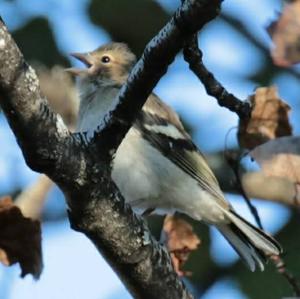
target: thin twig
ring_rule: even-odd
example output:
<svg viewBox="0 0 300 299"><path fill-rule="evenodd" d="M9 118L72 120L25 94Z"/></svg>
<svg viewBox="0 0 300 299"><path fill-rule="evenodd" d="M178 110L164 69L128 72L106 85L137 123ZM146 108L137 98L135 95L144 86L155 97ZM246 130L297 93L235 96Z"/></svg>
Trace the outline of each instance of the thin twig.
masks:
<svg viewBox="0 0 300 299"><path fill-rule="evenodd" d="M239 171L240 159L240 157L233 157L233 155L230 155L228 151L225 154L226 159L229 165L233 171L235 175L236 179L236 187L243 197L247 205L257 224L259 228L263 230L263 228L262 223L257 210L255 206L252 204L243 187L242 184Z"/></svg>
<svg viewBox="0 0 300 299"><path fill-rule="evenodd" d="M227 150L225 156L236 177L236 185L238 189L241 193L245 201L259 228L263 229L262 223L257 210L255 206L251 203L249 198L246 194L242 185L239 172L240 158L242 156L234 157L230 155ZM271 255L270 258L276 268L277 272L283 276L291 287L295 295L298 297L300 296L300 285L298 281L294 275L288 270L284 261L282 257L278 255Z"/></svg>
<svg viewBox="0 0 300 299"><path fill-rule="evenodd" d="M294 275L290 273L286 267L284 260L279 256L275 255L272 255L270 258L273 262L278 272L279 273L284 276L292 288L295 296L300 297L300 285L298 281L294 276Z"/></svg>
<svg viewBox="0 0 300 299"><path fill-rule="evenodd" d="M242 101L226 90L222 85L206 67L203 63L202 58L202 53L198 46L197 35L195 34L186 40L183 52L185 60L189 63L189 67L195 74L204 85L207 93L212 96L216 98L220 106L225 107L231 111L236 113L240 118L249 118L251 111L251 107L249 103Z"/></svg>

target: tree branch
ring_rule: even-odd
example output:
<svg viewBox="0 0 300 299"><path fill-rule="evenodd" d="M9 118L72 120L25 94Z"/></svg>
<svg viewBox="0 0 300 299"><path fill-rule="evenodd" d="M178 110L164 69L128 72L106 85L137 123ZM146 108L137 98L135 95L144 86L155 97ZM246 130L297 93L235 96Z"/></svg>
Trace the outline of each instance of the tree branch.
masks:
<svg viewBox="0 0 300 299"><path fill-rule="evenodd" d="M214 18L219 12L221 0L187 0L176 12L174 16L153 40L148 45L141 59L133 70L127 82L123 87L119 95L119 102L114 111L110 113L91 138L86 134L70 134L60 117L50 109L46 100L41 96L36 75L32 68L27 65L4 25L0 21L0 103L25 157L27 164L32 168L48 175L64 192L69 208L69 217L72 228L82 232L89 237L116 272L135 298L192 298L174 271L169 255L164 247L160 246L151 235L143 220L134 214L129 206L125 204L122 196L110 177L112 155L122 140L151 91L184 43L184 39L198 30L207 22Z"/></svg>
<svg viewBox="0 0 300 299"><path fill-rule="evenodd" d="M16 136L22 150L27 163L35 170L42 172L45 167L44 162L49 166L53 166L55 157L54 153L59 150L57 147L61 138L68 136L68 131L59 115L54 114L49 108L47 100L40 95L38 79L34 71L25 61L21 53L8 33L3 23L0 21L1 26L0 37L1 45L0 49L1 53L0 64L0 84L1 106L7 117L8 121Z"/></svg>
<svg viewBox="0 0 300 299"><path fill-rule="evenodd" d="M227 160L229 164L233 170L236 176L236 182L237 186L240 191L242 196L246 202L248 207L256 222L260 229L264 230L260 217L256 208L250 201L250 199L247 195L242 185L239 172L240 159L235 159L227 154ZM287 268L282 256L275 255L271 255L270 258L275 266L278 273L282 275L286 280L293 290L296 296L300 296L300 285L298 281L294 275Z"/></svg>
<svg viewBox="0 0 300 299"><path fill-rule="evenodd" d="M233 155L228 152L224 154L226 158L229 166L230 166L234 173L236 178L236 186L243 199L244 199L248 207L248 208L253 216L255 221L257 224L259 228L263 230L263 228L261 220L257 210L255 206L250 200L243 187L240 176L240 162L241 158L242 157Z"/></svg>
<svg viewBox="0 0 300 299"><path fill-rule="evenodd" d="M138 112L144 104L148 96L159 80L167 70L169 64L174 60L175 56L182 48L186 38L202 28L205 24L217 16L222 0L214 0L210 1L200 0L185 1L180 8L175 13L173 17L147 45L142 56L133 69L126 83L121 90L119 94L119 103L116 108L111 114L106 124L100 125L98 130L94 137L94 142L99 143L99 150L104 151L112 155L131 126ZM110 142L106 143L109 138Z"/></svg>
<svg viewBox="0 0 300 299"><path fill-rule="evenodd" d="M195 34L188 39L187 38L183 52L184 58L189 64L190 68L204 85L207 93L212 96L216 98L220 106L225 107L231 111L236 113L240 118L247 118L250 116L251 110L250 104L248 102L244 102L240 100L226 90L222 85L214 76L211 72L207 70L202 60L202 53L198 46L197 35Z"/></svg>

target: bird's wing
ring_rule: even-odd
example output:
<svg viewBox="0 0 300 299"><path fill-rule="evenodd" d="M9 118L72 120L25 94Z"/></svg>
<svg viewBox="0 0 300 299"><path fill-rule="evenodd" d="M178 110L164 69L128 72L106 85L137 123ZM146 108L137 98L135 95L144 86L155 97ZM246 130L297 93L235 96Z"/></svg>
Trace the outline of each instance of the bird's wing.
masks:
<svg viewBox="0 0 300 299"><path fill-rule="evenodd" d="M168 106L162 102L159 98L152 94L148 99L137 119L134 126L150 144L160 151L161 153L198 182L200 187L208 192L218 201L221 206L228 208L228 203L224 198L223 194L215 177L208 165L203 155L197 148L184 128L177 114Z"/></svg>

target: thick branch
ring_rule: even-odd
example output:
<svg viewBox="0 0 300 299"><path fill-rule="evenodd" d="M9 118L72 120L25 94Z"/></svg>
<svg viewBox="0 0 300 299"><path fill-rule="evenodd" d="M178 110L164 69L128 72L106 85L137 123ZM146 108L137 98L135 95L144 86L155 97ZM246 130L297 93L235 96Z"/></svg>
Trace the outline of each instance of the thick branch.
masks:
<svg viewBox="0 0 300 299"><path fill-rule="evenodd" d="M21 147L25 158L32 168L38 171L42 171L46 165L43 164L54 165L51 161L56 159L57 147L60 139L68 135L68 131L62 122L61 117L53 113L49 107L45 98L40 95L39 83L35 72L25 61L21 53L8 33L6 28L0 19L0 82L1 106L4 111Z"/></svg>
<svg viewBox="0 0 300 299"><path fill-rule="evenodd" d="M77 206L73 205L72 209L69 213L70 221L73 228L86 234L117 273L135 298L192 298L174 271L168 252L154 239L142 219L134 214L129 206L123 204L123 199L111 181L109 181L103 176L100 180L96 179L90 190L86 190L89 198L86 197L85 192L77 194L79 202ZM99 190L99 184L105 185L105 190ZM71 194L71 198L75 198L76 194Z"/></svg>
<svg viewBox="0 0 300 299"><path fill-rule="evenodd" d="M109 262L135 298L192 298L174 271L168 253L152 237L144 222L132 212L129 206L124 204L124 200L110 177L112 150L116 150L152 89L182 46L185 37L195 32L218 13L221 0L187 0L171 20L148 46L141 60L134 69L119 95L119 104L107 118L107 122L100 125L98 130L92 139L87 138L87 134L77 134L71 135L59 117L49 109L47 101L41 97L37 80L32 69L24 62L23 57L2 23L0 25L0 89L1 105L17 138L29 166L48 175L63 190L68 203L71 226L87 235Z"/></svg>
<svg viewBox="0 0 300 299"><path fill-rule="evenodd" d="M217 16L219 12L221 0L200 0L185 1L181 7L177 10L172 18L148 44L141 58L135 66L130 75L126 83L119 94L119 103L116 108L111 114L107 123L99 128L98 132L95 136L95 141L99 143L101 151L112 155L131 126L138 112L144 104L148 96L159 80L166 71L170 63L174 60L175 56L182 48L186 38L202 28L208 22Z"/></svg>

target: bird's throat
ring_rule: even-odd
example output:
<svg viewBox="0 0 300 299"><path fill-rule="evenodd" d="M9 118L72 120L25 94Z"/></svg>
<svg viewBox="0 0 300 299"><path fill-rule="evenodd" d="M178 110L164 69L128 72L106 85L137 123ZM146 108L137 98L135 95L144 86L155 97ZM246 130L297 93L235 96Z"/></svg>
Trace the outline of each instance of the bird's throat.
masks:
<svg viewBox="0 0 300 299"><path fill-rule="evenodd" d="M117 96L120 88L99 86L92 88L91 86L85 87L80 88L80 103L77 130L82 131L95 130L98 126L102 124L109 115L109 112L113 110L117 103Z"/></svg>

